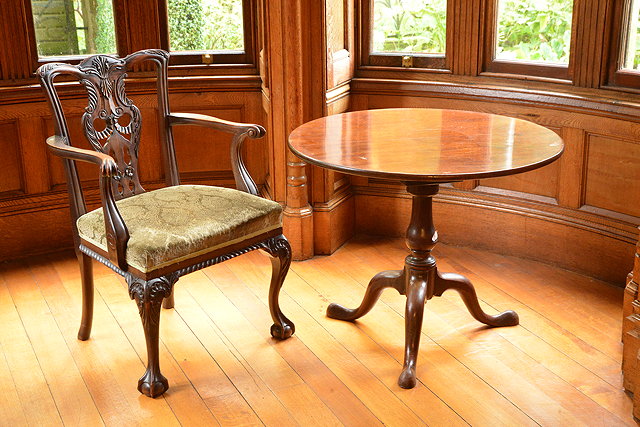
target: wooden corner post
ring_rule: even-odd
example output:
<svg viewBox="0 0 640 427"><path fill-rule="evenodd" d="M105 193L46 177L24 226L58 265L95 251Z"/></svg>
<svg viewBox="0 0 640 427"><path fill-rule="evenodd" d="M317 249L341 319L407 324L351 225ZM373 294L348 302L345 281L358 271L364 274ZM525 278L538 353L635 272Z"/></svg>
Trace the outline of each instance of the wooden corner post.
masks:
<svg viewBox="0 0 640 427"><path fill-rule="evenodd" d="M311 168L289 151L287 141L289 134L299 125L323 115L324 68L326 63L324 43L325 36L324 13L324 3L310 0L284 0L268 1L262 0L260 6L265 28L262 54L262 61L266 66L263 71L268 79L269 87L263 90L263 102L270 126L272 148L271 171L275 200L285 201L284 220L284 232L291 244L294 260L308 259L314 255L313 210L309 202L308 177L307 169Z"/></svg>

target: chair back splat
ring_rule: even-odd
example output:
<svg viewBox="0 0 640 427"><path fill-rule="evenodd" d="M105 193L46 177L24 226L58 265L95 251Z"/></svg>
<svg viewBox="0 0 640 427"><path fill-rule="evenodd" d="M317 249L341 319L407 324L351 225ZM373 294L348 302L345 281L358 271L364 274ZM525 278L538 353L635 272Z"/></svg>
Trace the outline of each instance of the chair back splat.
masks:
<svg viewBox="0 0 640 427"><path fill-rule="evenodd" d="M142 123L140 111L127 96L125 88L127 73L134 65L146 61L151 61L157 63L157 88L160 126L163 151L164 162L169 184L174 186L179 184L173 139L170 127L166 125L169 112L167 88L167 76L168 54L161 50L144 50L130 55L124 58L118 58L108 55L97 55L89 57L76 66L62 63L54 63L46 64L38 70L38 75L46 92L48 101L54 114L56 134L62 137L67 145L73 146L60 98L53 83L57 75L69 75L75 77L85 87L88 97L88 104L82 117L82 128L85 136L93 149L112 157L116 161L117 170L111 178L112 191L116 201L145 191L141 185L138 170L138 155ZM65 165L72 191L77 192L81 201L83 197L77 170L70 161L66 161ZM86 212L85 206L77 206L78 217Z"/></svg>

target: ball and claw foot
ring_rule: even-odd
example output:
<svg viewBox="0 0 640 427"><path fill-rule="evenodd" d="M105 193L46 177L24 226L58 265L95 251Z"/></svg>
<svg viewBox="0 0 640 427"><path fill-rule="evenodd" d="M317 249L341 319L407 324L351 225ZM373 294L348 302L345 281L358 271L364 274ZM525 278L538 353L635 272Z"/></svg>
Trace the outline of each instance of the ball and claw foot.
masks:
<svg viewBox="0 0 640 427"><path fill-rule="evenodd" d="M289 324L283 323L283 325L273 324L271 327L270 332L273 337L280 340L284 340L292 336L295 331L295 327L293 324Z"/></svg>
<svg viewBox="0 0 640 427"><path fill-rule="evenodd" d="M139 392L149 397L155 398L161 396L168 388L168 381L161 373L155 374L148 369L143 376L139 379L138 384L138 388Z"/></svg>

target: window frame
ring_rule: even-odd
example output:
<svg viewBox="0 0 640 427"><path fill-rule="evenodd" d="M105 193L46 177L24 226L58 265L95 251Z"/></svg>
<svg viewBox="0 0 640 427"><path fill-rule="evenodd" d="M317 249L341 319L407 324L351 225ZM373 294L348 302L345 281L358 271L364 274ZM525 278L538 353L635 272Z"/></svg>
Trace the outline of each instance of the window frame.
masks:
<svg viewBox="0 0 640 427"><path fill-rule="evenodd" d="M422 71L441 72L451 72L451 58L453 36L452 35L452 0L447 0L446 21L446 31L445 54L437 54L406 52L373 52L373 30L374 22L373 9L375 0L360 0L357 4L361 24L360 29L360 63L362 68L379 67L385 68L418 69ZM411 57L412 67L403 66L403 57L407 56Z"/></svg>
<svg viewBox="0 0 640 427"><path fill-rule="evenodd" d="M607 85L619 88L640 90L640 70L627 70L622 68L624 61L624 52L627 43L629 22L625 17L629 15L632 0L623 0L614 2L610 29L611 29L610 36L608 61L607 68L608 74Z"/></svg>
<svg viewBox="0 0 640 427"><path fill-rule="evenodd" d="M190 65L196 69L214 66L218 68L256 68L257 60L256 56L257 32L257 2L253 0L243 0L243 31L245 48L243 52L192 51L184 52L172 52L169 48L169 34L167 8L167 0L159 0L155 6L158 16L158 23L157 34L145 41L152 48L157 47L170 52L170 66ZM53 62L62 62L77 64L91 55L65 55L41 57L38 52L31 0L22 0L22 5L26 19L25 20L32 74L41 65ZM116 50L113 54L123 57L137 50L132 47L129 33L136 25L136 18L127 13L126 0L112 0L115 30ZM155 40L156 46L148 41Z"/></svg>
<svg viewBox="0 0 640 427"><path fill-rule="evenodd" d="M567 65L523 60L510 60L496 59L496 43L498 28L498 0L486 0L484 23L485 27L484 36L484 42L482 47L483 67L480 75L516 78L531 80L549 81L561 83L571 83L573 79L576 55L576 29L578 25L576 9L576 0L573 1L570 48L569 61Z"/></svg>
<svg viewBox="0 0 640 427"><path fill-rule="evenodd" d="M25 12L27 36L30 46L30 60L32 64L32 73L43 64L55 62L62 62L74 64L78 64L84 59L92 55L91 54L77 55L63 55L40 57L38 50L34 19L31 0L23 0L23 7ZM114 20L114 33L116 44L116 53L107 53L122 56L121 52L126 52L124 30L118 28L117 21L122 18L124 14L121 5L119 4L121 0L112 0Z"/></svg>
<svg viewBox="0 0 640 427"><path fill-rule="evenodd" d="M216 65L247 65L256 66L256 62L257 18L256 14L257 10L257 3L253 0L242 0L244 51L240 52L200 51L172 51L170 48L170 42L168 12L168 0L159 0L158 3L160 26L161 48L170 53L170 65L199 65L206 66L211 64Z"/></svg>

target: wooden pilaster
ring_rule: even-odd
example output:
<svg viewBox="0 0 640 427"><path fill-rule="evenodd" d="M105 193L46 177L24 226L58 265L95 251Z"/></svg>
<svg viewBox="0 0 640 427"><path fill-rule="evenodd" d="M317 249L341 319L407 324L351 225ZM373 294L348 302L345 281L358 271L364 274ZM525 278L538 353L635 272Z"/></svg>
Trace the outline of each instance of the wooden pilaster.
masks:
<svg viewBox="0 0 640 427"><path fill-rule="evenodd" d="M323 114L323 105L325 85L323 75L326 62L324 45L325 27L319 24L323 22L324 4L308 0L279 0L262 3L265 23L270 30L266 35L264 50L267 58L269 81L269 94L265 109L268 116L272 134L273 154L274 197L278 200L284 200L286 204L284 215L284 231L291 243L294 259L306 259L313 256L313 211L309 202L308 179L308 166L291 153L287 147L287 136L298 126ZM286 174L286 187L283 193L277 177L282 177ZM316 51L317 55L309 54Z"/></svg>

